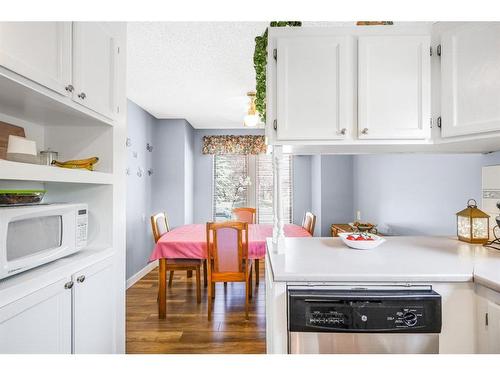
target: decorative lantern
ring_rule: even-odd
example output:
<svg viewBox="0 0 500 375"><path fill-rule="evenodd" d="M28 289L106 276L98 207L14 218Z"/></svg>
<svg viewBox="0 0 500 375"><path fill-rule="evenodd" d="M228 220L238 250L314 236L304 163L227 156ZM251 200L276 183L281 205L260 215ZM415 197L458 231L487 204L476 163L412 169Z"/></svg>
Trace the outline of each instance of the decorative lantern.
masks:
<svg viewBox="0 0 500 375"><path fill-rule="evenodd" d="M471 243L485 244L489 239L489 215L477 208L477 203L474 199L470 199L467 203L467 208L457 213L457 235L459 240Z"/></svg>

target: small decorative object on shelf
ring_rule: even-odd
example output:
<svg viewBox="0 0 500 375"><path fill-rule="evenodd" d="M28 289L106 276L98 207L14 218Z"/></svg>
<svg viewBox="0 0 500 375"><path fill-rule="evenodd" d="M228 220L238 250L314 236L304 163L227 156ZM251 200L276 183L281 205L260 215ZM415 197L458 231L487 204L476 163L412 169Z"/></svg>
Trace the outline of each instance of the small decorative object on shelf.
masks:
<svg viewBox="0 0 500 375"><path fill-rule="evenodd" d="M469 199L467 203L467 208L457 213L457 235L459 240L470 243L485 244L489 241L489 215L477 208L477 202L473 199Z"/></svg>
<svg viewBox="0 0 500 375"><path fill-rule="evenodd" d="M9 135L8 139L7 154L7 160L26 163L35 164L39 164L39 159L37 155L36 145L36 141L29 140L23 137L13 135Z"/></svg>
<svg viewBox="0 0 500 375"><path fill-rule="evenodd" d="M58 152L47 149L48 150L40 151L40 163L43 165L52 165L52 162L58 158Z"/></svg>
<svg viewBox="0 0 500 375"><path fill-rule="evenodd" d="M487 242L484 246L493 248L497 250L500 250L500 215L497 215L495 218L497 224L493 229L493 234L495 238L491 241ZM497 207L500 211L500 202L499 200L496 204Z"/></svg>
<svg viewBox="0 0 500 375"><path fill-rule="evenodd" d="M148 169L147 173L148 173L149 176L152 176L153 174L153 170L152 169Z"/></svg>
<svg viewBox="0 0 500 375"><path fill-rule="evenodd" d="M148 152L152 152L153 151L153 147L152 144L151 146L149 142L148 144L147 142L146 149Z"/></svg>
<svg viewBox="0 0 500 375"><path fill-rule="evenodd" d="M132 145L132 143L131 138L127 138L126 141L126 147L131 147Z"/></svg>
<svg viewBox="0 0 500 375"><path fill-rule="evenodd" d="M64 162L60 162L56 160L52 160L52 165L63 168L78 169L86 169L90 171L94 171L94 164L95 164L99 161L99 157L92 157L87 159L71 160Z"/></svg>
<svg viewBox="0 0 500 375"><path fill-rule="evenodd" d="M138 167L137 171L137 175L138 177L142 177L143 173L143 171L141 167Z"/></svg>

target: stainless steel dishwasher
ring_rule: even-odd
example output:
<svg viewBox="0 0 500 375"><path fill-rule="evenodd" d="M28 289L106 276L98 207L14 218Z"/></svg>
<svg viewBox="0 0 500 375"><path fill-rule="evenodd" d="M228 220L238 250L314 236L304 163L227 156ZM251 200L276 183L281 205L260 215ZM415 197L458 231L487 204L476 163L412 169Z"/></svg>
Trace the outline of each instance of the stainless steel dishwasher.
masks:
<svg viewBox="0 0 500 375"><path fill-rule="evenodd" d="M402 288L367 289L288 289L288 312L289 352L293 354L347 353L439 353L439 334L441 330L441 296L429 287L413 288Z"/></svg>

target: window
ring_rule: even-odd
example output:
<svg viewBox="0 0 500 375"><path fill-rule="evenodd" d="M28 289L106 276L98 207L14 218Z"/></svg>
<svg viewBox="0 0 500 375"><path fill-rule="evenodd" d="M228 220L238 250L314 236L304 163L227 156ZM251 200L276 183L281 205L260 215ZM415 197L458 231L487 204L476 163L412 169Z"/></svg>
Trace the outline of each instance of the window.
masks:
<svg viewBox="0 0 500 375"><path fill-rule="evenodd" d="M214 155L213 217L215 222L232 219L232 208L245 206L257 208L257 223L273 224L273 179L272 156L263 154L258 156L230 155ZM282 172L281 177L283 216L284 221L290 223L292 219L292 157L286 154L281 161L280 167Z"/></svg>

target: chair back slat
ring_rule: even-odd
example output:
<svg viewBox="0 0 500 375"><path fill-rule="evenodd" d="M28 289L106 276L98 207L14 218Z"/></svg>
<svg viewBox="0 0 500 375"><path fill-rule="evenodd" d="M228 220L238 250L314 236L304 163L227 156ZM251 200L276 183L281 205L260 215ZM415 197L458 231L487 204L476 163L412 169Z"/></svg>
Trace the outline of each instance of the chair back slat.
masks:
<svg viewBox="0 0 500 375"><path fill-rule="evenodd" d="M315 227L316 220L316 216L310 212L306 212L303 219L302 223L302 227L312 235L310 236L313 236Z"/></svg>
<svg viewBox="0 0 500 375"><path fill-rule="evenodd" d="M224 222L220 223L207 223L207 246L209 259L211 259L210 266L212 272L217 274L230 273L245 273L245 260L248 259L248 224L241 222Z"/></svg>
<svg viewBox="0 0 500 375"><path fill-rule="evenodd" d="M247 207L239 207L233 209L233 213L237 221L244 222L245 222L249 224L255 224L256 222L256 210L255 208Z"/></svg>
<svg viewBox="0 0 500 375"><path fill-rule="evenodd" d="M167 217L165 213L161 212L156 214L152 216L151 217L152 230L155 242L156 244L162 235L170 231L169 225Z"/></svg>

